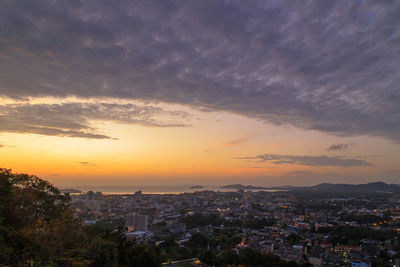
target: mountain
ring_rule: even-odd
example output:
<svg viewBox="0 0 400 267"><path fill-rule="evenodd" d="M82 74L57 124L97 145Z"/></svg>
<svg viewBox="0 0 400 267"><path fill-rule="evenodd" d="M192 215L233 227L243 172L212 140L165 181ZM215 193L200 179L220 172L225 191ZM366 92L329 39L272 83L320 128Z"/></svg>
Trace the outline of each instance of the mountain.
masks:
<svg viewBox="0 0 400 267"><path fill-rule="evenodd" d="M400 192L400 186L395 184L387 184L383 182L372 182L374 183L360 184L336 184L324 183L317 185L309 187L301 188L306 190L327 191L347 192L351 191L358 192Z"/></svg>
<svg viewBox="0 0 400 267"><path fill-rule="evenodd" d="M204 186L200 185L193 185L188 187L191 189L201 189L206 188Z"/></svg>
<svg viewBox="0 0 400 267"><path fill-rule="evenodd" d="M354 192L363 193L386 192L396 192L400 193L400 185L394 184L389 184L382 182L371 182L373 183L359 184L340 184L322 183L317 185L311 186L306 186L300 187L285 185L286 186L267 187L255 186L251 185L233 184L219 187L225 189L248 190L254 190L271 189L276 190L299 191L303 191L326 192L349 193Z"/></svg>

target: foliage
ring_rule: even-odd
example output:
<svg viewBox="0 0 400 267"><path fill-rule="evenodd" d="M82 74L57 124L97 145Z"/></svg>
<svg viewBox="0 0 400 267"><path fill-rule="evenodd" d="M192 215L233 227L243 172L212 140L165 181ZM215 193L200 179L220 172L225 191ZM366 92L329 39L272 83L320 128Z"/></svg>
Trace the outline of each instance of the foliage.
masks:
<svg viewBox="0 0 400 267"><path fill-rule="evenodd" d="M233 250L225 250L217 254L215 250L208 250L202 254L200 258L203 262L212 266L249 266L282 267L295 267L300 266L293 262L288 262L280 260L278 256L270 254L263 254L256 250L250 248L246 248L241 250L238 254ZM306 267L313 266L306 263L299 265Z"/></svg>
<svg viewBox="0 0 400 267"><path fill-rule="evenodd" d="M136 245L127 241L121 228L117 231L108 230L107 227L84 227L74 215L69 206L70 198L68 194L64 194L49 183L36 176L24 174L15 174L6 169L0 169L0 266L25 266L29 265L38 266L45 264L45 266L161 266L161 261L149 245Z"/></svg>
<svg viewBox="0 0 400 267"><path fill-rule="evenodd" d="M23 174L13 174L10 170L4 169L0 169L0 203L3 207L0 214L4 229L1 237L10 248L10 253L8 259L3 259L5 264L18 265L28 262L40 262L48 260L56 262L60 265L71 257L79 258L76 252L79 247L79 242L81 231L80 224L73 216L72 212L68 207L69 195L60 193L60 191L49 183L35 176Z"/></svg>
<svg viewBox="0 0 400 267"><path fill-rule="evenodd" d="M392 231L376 231L372 229L367 228L349 227L345 227L337 227L332 230L329 234L329 241L335 244L339 243L342 244L346 244L359 245L360 240L364 238L368 239L384 241L396 237L400 237L399 233Z"/></svg>
<svg viewBox="0 0 400 267"><path fill-rule="evenodd" d="M130 267L131 266L141 266L152 267L156 267L161 265L161 262L160 258L156 255L154 251L150 246L145 244L141 244L141 245L134 246L129 249L127 256L127 261Z"/></svg>

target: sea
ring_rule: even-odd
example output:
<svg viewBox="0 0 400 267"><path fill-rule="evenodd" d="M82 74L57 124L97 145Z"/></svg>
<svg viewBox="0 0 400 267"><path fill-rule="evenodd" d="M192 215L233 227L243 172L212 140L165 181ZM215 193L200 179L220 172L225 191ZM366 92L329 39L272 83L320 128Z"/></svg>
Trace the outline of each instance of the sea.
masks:
<svg viewBox="0 0 400 267"><path fill-rule="evenodd" d="M192 193L198 191L203 191L210 190L208 191L233 192L239 190L235 188L224 188L220 186L202 185L160 185L126 186L91 186L83 185L81 186L77 186L70 188L62 187L59 189L75 189L84 192L92 191L97 192L101 192L104 194L133 194L138 191L142 191L143 194L171 194ZM285 191L283 190L277 190L265 189L259 188L261 189L243 189L246 191L263 191L268 192Z"/></svg>

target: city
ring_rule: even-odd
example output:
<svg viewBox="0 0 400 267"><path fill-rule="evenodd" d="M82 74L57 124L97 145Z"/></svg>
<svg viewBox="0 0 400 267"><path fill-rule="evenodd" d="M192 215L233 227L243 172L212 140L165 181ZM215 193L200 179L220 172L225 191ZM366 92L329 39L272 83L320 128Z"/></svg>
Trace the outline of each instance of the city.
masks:
<svg viewBox="0 0 400 267"><path fill-rule="evenodd" d="M361 267L400 267L400 0L66 0L0 0L0 267Z"/></svg>
<svg viewBox="0 0 400 267"><path fill-rule="evenodd" d="M154 246L165 261L173 262L196 258L203 252L202 264L219 265L224 254L232 252L230 265L235 263L235 257L240 255L244 249L249 248L257 251L262 254L273 254L288 262L292 261L298 264L307 262L315 266L348 266L357 267L380 266L400 266L400 231L400 207L399 194L390 192L360 194L355 196L338 192L326 195L322 192L282 191L275 192L239 190L235 192L200 191L193 193L171 194L144 194L140 191L133 194L105 194L90 191L83 194L72 194L72 201L76 214L88 225L94 224L105 229L115 230L123 226L126 237L137 242L146 242ZM210 252L206 257L204 251Z"/></svg>

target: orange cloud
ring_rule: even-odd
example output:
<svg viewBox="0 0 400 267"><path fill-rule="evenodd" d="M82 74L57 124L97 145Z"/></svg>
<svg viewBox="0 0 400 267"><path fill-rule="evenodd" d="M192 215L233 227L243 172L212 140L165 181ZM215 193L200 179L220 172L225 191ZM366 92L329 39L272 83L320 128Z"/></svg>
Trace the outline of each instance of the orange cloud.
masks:
<svg viewBox="0 0 400 267"><path fill-rule="evenodd" d="M239 145L249 140L248 138L242 138L240 139L232 140L227 142L223 142L217 143L217 146L220 147L230 147Z"/></svg>

